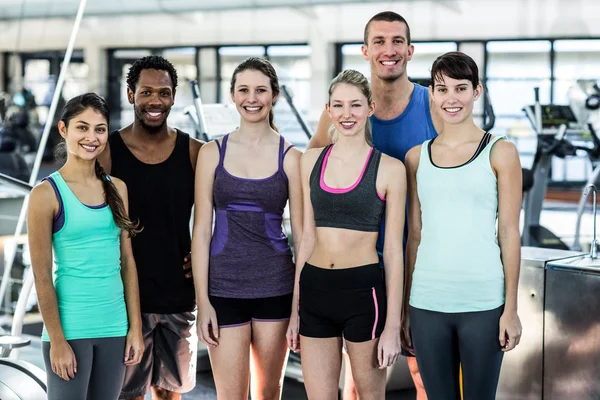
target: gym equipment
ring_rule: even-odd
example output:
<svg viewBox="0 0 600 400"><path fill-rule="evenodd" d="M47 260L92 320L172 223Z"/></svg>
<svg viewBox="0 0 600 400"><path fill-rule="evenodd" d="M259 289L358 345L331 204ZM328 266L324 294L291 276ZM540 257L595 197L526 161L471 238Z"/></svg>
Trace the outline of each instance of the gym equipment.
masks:
<svg viewBox="0 0 600 400"><path fill-rule="evenodd" d="M524 169L524 180L530 181L532 187L525 193L525 203L524 224L522 242L523 246L527 246L569 250L568 246L557 236L546 228L540 225L540 217L546 190L550 176L549 172L553 155L560 158L575 155L578 148L566 139L567 134L576 134L581 135L583 131L579 127L578 121L569 106L553 105L541 105L539 101L539 88L535 88L535 104L527 106L523 109L537 135L538 140L532 168L528 171Z"/></svg>
<svg viewBox="0 0 600 400"><path fill-rule="evenodd" d="M542 400L542 389L545 375L544 364L544 325L550 320L545 313L546 301L549 295L547 288L547 268L549 263L575 256L582 255L578 252L542 248L522 247L521 254L518 300L519 308L519 315L523 328L519 346L514 350L504 354L496 398L500 400ZM560 291L572 297L572 293L562 289ZM561 399L569 397L551 397L555 399ZM570 397L580 399L583 397Z"/></svg>
<svg viewBox="0 0 600 400"><path fill-rule="evenodd" d="M201 99L198 81L194 80L190 82L193 101L193 105L189 106L184 109L184 114L187 115L193 126L195 131L195 137L206 141L210 141L236 129L239 125L239 114L234 105L220 104L204 104Z"/></svg>
<svg viewBox="0 0 600 400"><path fill-rule="evenodd" d="M597 183L600 176L600 139L594 125L600 122L600 89L596 81L582 80L578 80L576 86L572 87L569 92L571 106L580 121L585 124L590 135L593 146L586 150L592 168L592 172L587 181L585 188ZM587 194L583 190L578 205L574 239L572 247L573 250L581 250L581 222L587 201Z"/></svg>
<svg viewBox="0 0 600 400"><path fill-rule="evenodd" d="M23 361L0 358L0 399L5 400L47 400L47 387L45 381L45 373L37 367L29 363Z"/></svg>
<svg viewBox="0 0 600 400"><path fill-rule="evenodd" d="M598 244L596 237L596 187L592 184L585 187L584 197L593 192L593 212L594 222L593 239L589 254L553 262L548 265L547 276L545 312L547 316L544 328L544 378L543 385L544 395L549 398L596 399L600 398L600 382L597 378L600 373L600 341L598 316L600 312L600 261L597 250Z"/></svg>
<svg viewBox="0 0 600 400"><path fill-rule="evenodd" d="M281 93L286 100L289 106L297 120L299 124L309 140L311 139L313 135L312 131L309 127L308 124L302 115L297 109L293 101L293 93L290 88L287 87L287 85L281 85Z"/></svg>
<svg viewBox="0 0 600 400"><path fill-rule="evenodd" d="M24 156L29 151L36 146L36 141L29 128L28 118L29 110L25 107L10 106L11 98L7 95L0 94L0 172L4 173L21 180L25 180L29 178L30 170Z"/></svg>
<svg viewBox="0 0 600 400"><path fill-rule="evenodd" d="M13 350L26 346L30 344L30 340L16 336L5 335L3 331L0 334L0 399L5 400L17 399L20 400L44 400L47 398L46 393L46 374L39 368L34 365L27 362L8 358ZM10 185L15 189L23 192L30 193L31 187L27 183L0 173L0 182ZM28 293L22 298L26 300Z"/></svg>

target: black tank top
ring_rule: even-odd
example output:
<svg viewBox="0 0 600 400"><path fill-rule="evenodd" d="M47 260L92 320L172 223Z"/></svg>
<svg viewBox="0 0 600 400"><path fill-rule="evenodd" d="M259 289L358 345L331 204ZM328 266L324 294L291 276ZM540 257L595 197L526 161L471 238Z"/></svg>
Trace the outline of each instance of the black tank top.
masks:
<svg viewBox="0 0 600 400"><path fill-rule="evenodd" d="M381 198L377 192L376 185L377 175L381 157L381 153L377 150L372 148L363 167L362 172L358 179L350 188L338 189L328 187L324 180L324 174L328 159L333 145L328 145L321 153L310 175L310 195L316 227L328 227L349 229L359 231L378 232L380 227L382 217L385 210L385 199Z"/></svg>
<svg viewBox="0 0 600 400"><path fill-rule="evenodd" d="M132 221L139 220L144 230L132 238L132 246L138 272L141 309L143 313L156 313L167 314L191 311L195 308L195 297L193 279L184 277L183 260L191 251L190 218L194 200L194 173L190 159L189 148L189 135L178 130L175 148L171 154L165 161L158 164L146 164L137 159L124 143L119 132L115 131L108 136L112 161L111 175L121 179L127 184L129 200L129 214Z"/></svg>

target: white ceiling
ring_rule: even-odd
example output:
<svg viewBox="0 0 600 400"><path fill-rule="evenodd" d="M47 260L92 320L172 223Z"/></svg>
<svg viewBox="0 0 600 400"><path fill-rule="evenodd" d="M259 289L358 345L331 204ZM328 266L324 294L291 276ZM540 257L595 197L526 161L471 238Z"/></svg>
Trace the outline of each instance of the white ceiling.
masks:
<svg viewBox="0 0 600 400"><path fill-rule="evenodd" d="M380 0L87 0L85 16L107 16L156 13L185 13L197 11L220 11L253 8L302 7L325 5L371 3L384 3L424 1L443 4L451 8L456 8L461 0L401 0L384 2ZM0 21L5 20L62 17L71 17L76 14L80 1L76 0L0 0Z"/></svg>

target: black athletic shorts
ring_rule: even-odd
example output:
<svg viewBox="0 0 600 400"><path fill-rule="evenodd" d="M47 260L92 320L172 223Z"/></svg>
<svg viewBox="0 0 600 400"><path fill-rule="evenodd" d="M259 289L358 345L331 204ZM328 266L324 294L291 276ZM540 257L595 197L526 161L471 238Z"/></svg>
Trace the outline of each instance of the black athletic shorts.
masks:
<svg viewBox="0 0 600 400"><path fill-rule="evenodd" d="M215 310L219 327L224 328L246 325L254 321L273 322L289 320L291 314L292 298L293 294L289 294L275 297L244 299L238 298L227 298L223 297L209 296L211 304Z"/></svg>
<svg viewBox="0 0 600 400"><path fill-rule="evenodd" d="M300 335L315 338L343 337L349 342L365 342L379 337L384 329L387 309L385 284L382 270L378 264L372 264L358 267L343 269L328 269L316 267L306 263L301 273L300 280L300 305L299 309L300 321Z"/></svg>

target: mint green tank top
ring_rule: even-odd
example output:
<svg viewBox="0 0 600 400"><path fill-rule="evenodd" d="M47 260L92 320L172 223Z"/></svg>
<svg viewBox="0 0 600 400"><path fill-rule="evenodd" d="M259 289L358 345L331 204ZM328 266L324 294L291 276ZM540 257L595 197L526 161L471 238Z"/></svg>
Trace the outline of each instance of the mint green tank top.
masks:
<svg viewBox="0 0 600 400"><path fill-rule="evenodd" d="M110 207L91 208L81 203L73 193L58 171L50 175L54 182L62 200L64 215L64 223L60 229L52 235L52 242L55 266L53 275L60 319L66 340L126 336L128 329L128 322L124 297L124 290L120 272L120 228L116 226ZM45 325L42 334L42 341L50 341Z"/></svg>
<svg viewBox="0 0 600 400"><path fill-rule="evenodd" d="M418 195L421 206L422 223L421 240L418 250L410 296L410 305L416 308L448 313L482 311L494 309L505 303L504 272L497 237L498 190L496 177L490 163L490 152L494 144L506 136L500 136L491 140L476 157L464 165L446 168L435 166L430 159L429 140L422 144L419 164L416 177Z"/></svg>

